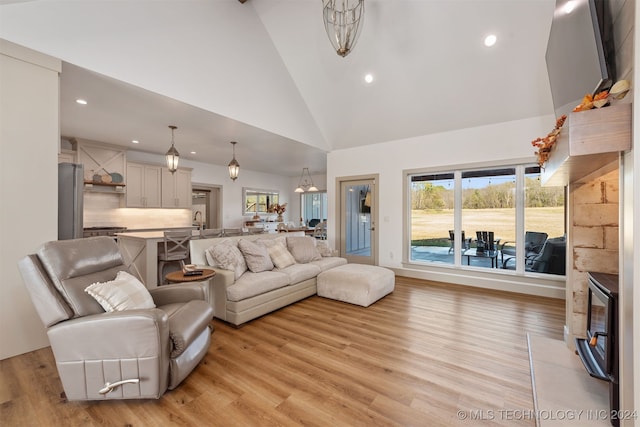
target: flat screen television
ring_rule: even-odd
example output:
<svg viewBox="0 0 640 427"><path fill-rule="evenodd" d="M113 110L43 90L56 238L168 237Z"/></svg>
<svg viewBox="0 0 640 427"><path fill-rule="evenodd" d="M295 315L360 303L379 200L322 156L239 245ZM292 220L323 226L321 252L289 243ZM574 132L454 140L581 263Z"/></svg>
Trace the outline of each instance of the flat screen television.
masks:
<svg viewBox="0 0 640 427"><path fill-rule="evenodd" d="M609 88L615 82L616 76L612 24L609 6L605 0L556 0L556 6L552 23L545 57L556 117L570 113L586 94L594 94Z"/></svg>

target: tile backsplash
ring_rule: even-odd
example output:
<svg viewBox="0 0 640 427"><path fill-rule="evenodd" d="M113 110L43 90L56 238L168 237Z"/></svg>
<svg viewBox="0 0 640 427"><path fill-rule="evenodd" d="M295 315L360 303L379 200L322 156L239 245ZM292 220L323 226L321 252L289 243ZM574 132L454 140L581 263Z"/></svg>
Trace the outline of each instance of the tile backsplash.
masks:
<svg viewBox="0 0 640 427"><path fill-rule="evenodd" d="M84 192L84 227L113 226L125 227L129 229L165 228L192 226L192 211L188 209L121 208L120 206L123 195L102 193Z"/></svg>

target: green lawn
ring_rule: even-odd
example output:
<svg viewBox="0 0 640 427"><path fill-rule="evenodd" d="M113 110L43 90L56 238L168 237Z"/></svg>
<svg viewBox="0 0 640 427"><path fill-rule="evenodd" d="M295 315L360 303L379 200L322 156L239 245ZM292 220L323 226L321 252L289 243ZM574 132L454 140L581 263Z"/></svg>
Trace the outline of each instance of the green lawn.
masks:
<svg viewBox="0 0 640 427"><path fill-rule="evenodd" d="M462 227L465 232L465 237L475 238L475 232L483 230L494 232L495 238L515 242L515 209L464 209L462 216ZM448 230L453 228L453 210L413 210L412 215L412 243L417 244L426 244L436 246L448 246ZM525 231L532 231L547 232L550 238L564 235L564 209L560 207L544 207L542 208L527 208L525 214Z"/></svg>

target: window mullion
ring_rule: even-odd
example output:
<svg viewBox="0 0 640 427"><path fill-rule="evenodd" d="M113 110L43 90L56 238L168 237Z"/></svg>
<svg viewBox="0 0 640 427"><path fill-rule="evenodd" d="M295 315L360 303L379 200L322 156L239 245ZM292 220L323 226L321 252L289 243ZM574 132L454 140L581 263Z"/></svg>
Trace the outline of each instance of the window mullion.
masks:
<svg viewBox="0 0 640 427"><path fill-rule="evenodd" d="M460 266L462 257L461 255L462 251L462 172L458 170L454 172L454 227L455 233L454 256L454 266Z"/></svg>
<svg viewBox="0 0 640 427"><path fill-rule="evenodd" d="M524 274L525 268L525 240L524 242L525 230L525 168L522 164L516 167L516 223L516 273L520 274Z"/></svg>

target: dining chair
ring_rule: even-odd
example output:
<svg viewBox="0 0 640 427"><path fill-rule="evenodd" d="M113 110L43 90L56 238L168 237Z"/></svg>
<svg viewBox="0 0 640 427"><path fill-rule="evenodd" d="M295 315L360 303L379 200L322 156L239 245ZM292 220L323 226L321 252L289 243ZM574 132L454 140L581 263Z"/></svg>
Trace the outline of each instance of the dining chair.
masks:
<svg viewBox="0 0 640 427"><path fill-rule="evenodd" d="M327 239L327 221L323 221L319 223L314 227L314 234L313 232L314 237L318 239L325 240Z"/></svg>

